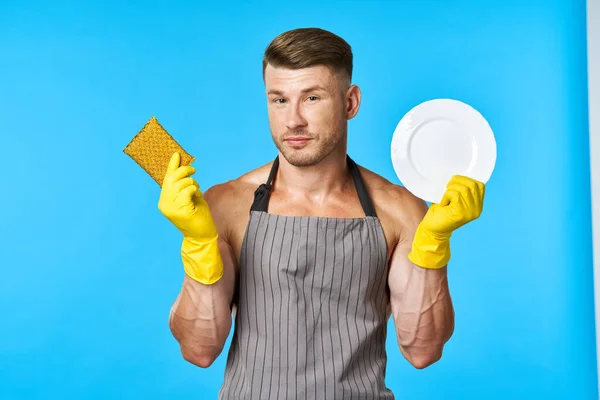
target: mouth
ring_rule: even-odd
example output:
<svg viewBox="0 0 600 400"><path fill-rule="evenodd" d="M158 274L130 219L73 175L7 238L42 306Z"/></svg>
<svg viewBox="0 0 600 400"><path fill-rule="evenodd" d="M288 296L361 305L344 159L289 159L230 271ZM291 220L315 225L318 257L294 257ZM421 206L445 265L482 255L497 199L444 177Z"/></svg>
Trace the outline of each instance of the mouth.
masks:
<svg viewBox="0 0 600 400"><path fill-rule="evenodd" d="M297 137L290 137L283 140L286 142L291 146L294 147L299 147L304 145L308 143L311 139L311 138L299 136L295 136Z"/></svg>

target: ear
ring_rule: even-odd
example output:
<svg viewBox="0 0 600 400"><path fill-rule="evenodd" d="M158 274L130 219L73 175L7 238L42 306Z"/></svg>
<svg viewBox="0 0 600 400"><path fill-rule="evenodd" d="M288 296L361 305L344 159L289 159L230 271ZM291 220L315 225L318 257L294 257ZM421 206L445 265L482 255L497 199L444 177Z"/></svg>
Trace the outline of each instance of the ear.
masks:
<svg viewBox="0 0 600 400"><path fill-rule="evenodd" d="M359 110L361 101L361 93L360 88L356 85L351 85L347 90L345 96L345 110L347 121L355 117Z"/></svg>

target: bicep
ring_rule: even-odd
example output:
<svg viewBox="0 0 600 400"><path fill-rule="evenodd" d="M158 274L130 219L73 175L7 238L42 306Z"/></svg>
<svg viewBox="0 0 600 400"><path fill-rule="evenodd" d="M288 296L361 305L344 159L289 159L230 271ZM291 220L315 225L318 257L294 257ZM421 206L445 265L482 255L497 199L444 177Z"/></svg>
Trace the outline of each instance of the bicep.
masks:
<svg viewBox="0 0 600 400"><path fill-rule="evenodd" d="M396 224L398 228L398 240L390 257L389 268L388 284L390 291L390 300L393 316L403 300L406 289L412 275L418 268L410 260L408 256L412 248L413 239L419 225L428 209L427 204L423 201L410 195L409 201L405 201L398 209L403 211L396 216Z"/></svg>
<svg viewBox="0 0 600 400"><path fill-rule="evenodd" d="M236 282L237 278L237 264L234 250L230 238L232 231L229 219L231 213L226 202L229 200L226 185L217 185L207 190L203 196L208 205L219 236L218 242L220 254L222 259L224 270L223 276L220 283L229 301L230 309L233 307Z"/></svg>
<svg viewBox="0 0 600 400"><path fill-rule="evenodd" d="M229 299L229 305L232 312L234 311L237 274L237 266L233 248L225 235L219 235L219 248L224 268L223 278L221 278L227 298Z"/></svg>
<svg viewBox="0 0 600 400"><path fill-rule="evenodd" d="M401 303L402 303L404 293L410 277L411 271L414 266L408 258L408 255L411 249L411 242L407 241L403 241L398 243L395 247L390 258L388 277L388 284L390 291L390 301L393 316Z"/></svg>

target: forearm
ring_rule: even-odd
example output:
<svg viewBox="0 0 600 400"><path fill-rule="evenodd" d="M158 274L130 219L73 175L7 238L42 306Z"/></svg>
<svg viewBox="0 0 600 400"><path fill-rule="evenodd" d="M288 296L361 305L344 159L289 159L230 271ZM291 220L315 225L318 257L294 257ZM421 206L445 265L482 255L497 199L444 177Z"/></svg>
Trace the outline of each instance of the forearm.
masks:
<svg viewBox="0 0 600 400"><path fill-rule="evenodd" d="M232 285L226 277L210 285L204 285L185 275L184 282L180 293L171 310L169 324L172 333L179 343L183 357L188 361L196 365L207 368L216 359L222 350L229 333L232 323L231 311Z"/></svg>
<svg viewBox="0 0 600 400"><path fill-rule="evenodd" d="M402 353L414 365L418 367L426 367L439 359L444 345L452 335L454 328L454 311L449 291L446 268L436 269L427 269L412 265L402 296L394 312L397 339Z"/></svg>

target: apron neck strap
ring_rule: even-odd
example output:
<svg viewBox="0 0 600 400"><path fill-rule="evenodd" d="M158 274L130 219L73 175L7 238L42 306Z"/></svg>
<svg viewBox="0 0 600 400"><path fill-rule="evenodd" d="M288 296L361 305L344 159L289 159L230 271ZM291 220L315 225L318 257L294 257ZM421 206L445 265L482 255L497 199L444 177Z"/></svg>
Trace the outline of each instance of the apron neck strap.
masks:
<svg viewBox="0 0 600 400"><path fill-rule="evenodd" d="M347 155L347 160L349 168L353 178L356 189L361 205L366 216L376 217L375 209L370 196L367 190L361 175L357 164Z"/></svg>
<svg viewBox="0 0 600 400"><path fill-rule="evenodd" d="M361 205L366 216L376 217L376 214L374 206L366 188L358 167L356 163L347 155L347 163L354 182ZM279 166L279 156L277 156L274 161L272 166L266 183L261 184L256 190L254 196L254 201L251 208L251 211L261 211L268 212L268 206L271 192L273 187L272 184Z"/></svg>

